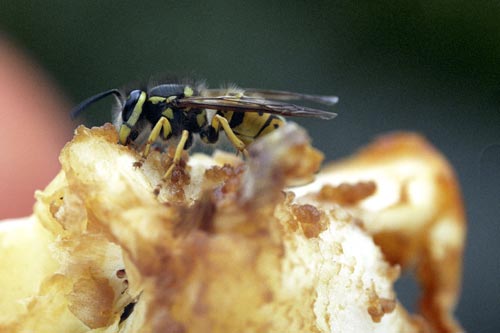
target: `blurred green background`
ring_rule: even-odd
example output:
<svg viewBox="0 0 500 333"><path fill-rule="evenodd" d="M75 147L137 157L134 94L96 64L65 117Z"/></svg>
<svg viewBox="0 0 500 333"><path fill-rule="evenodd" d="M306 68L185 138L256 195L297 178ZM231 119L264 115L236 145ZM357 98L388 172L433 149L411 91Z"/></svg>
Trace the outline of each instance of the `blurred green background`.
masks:
<svg viewBox="0 0 500 333"><path fill-rule="evenodd" d="M469 332L500 332L500 137L500 3L492 1L332 1L199 1L48 1L4 0L0 7L0 28L3 34L30 55L55 81L63 93L75 104L87 97L104 90L121 86L127 82L163 73L193 74L206 79L212 88L232 81L240 86L338 95L341 103L330 109L340 114L334 121L304 120L299 122L308 128L316 146L323 150L329 160L345 156L381 133L397 130L410 130L422 133L444 153L455 167L462 184L470 223L465 268L463 295L457 311L458 318ZM108 100L91 108L86 116L85 124L94 125L110 120ZM411 281L404 279L397 288L413 290ZM403 293L403 302L410 302L414 292Z"/></svg>

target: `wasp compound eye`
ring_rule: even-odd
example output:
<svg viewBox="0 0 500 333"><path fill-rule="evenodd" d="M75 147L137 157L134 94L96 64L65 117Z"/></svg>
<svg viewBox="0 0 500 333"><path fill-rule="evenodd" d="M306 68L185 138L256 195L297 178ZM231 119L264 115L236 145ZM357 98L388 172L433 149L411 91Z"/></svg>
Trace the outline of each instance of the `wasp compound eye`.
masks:
<svg viewBox="0 0 500 333"><path fill-rule="evenodd" d="M124 122L127 122L132 114L138 101L141 96L141 90L133 90L129 94L122 111L122 118Z"/></svg>

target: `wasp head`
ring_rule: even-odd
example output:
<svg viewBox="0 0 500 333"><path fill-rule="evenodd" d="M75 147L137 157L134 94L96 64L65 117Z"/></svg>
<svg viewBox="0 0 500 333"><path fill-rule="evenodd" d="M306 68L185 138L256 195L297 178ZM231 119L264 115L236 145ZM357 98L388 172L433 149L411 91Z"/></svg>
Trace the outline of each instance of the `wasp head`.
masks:
<svg viewBox="0 0 500 333"><path fill-rule="evenodd" d="M80 113L96 102L110 95L114 95L118 102L117 110L118 116L115 123L119 131L119 142L124 145L131 141L135 141L140 131L136 129L138 121L142 113L144 103L146 100L147 95L145 91L139 90L133 90L125 96L119 89L112 89L93 96L85 100L72 110L71 116L74 120Z"/></svg>
<svg viewBox="0 0 500 333"><path fill-rule="evenodd" d="M135 140L139 133L135 128L141 116L143 109L147 96L146 92L139 90L132 90L128 95L124 102L120 113L121 117L121 124L119 127L119 142L124 145L131 141Z"/></svg>

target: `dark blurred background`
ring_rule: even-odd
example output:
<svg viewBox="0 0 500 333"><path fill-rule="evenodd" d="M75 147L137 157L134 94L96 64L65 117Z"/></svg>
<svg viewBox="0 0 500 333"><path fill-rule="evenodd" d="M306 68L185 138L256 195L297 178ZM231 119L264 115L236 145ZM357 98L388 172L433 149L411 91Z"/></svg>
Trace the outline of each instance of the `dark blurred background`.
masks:
<svg viewBox="0 0 500 333"><path fill-rule="evenodd" d="M344 157L382 133L397 130L410 130L423 134L445 154L454 166L460 179L467 207L469 227L462 298L456 314L468 332L500 332L500 106L500 3L495 1L458 1L438 0L416 1L253 1L239 2L217 1L209 2L171 1L47 1L7 0L2 2L0 13L0 34L21 49L48 74L71 104L99 92L138 79L147 79L151 74L168 73L192 74L206 79L212 88L231 81L243 87L255 87L321 94L337 94L341 102L333 109L340 115L333 121L308 120L299 122L308 128L316 146L326 153L328 159ZM93 106L83 120L89 126L109 121L109 100ZM412 282L406 278L397 286L402 290L413 290ZM67 127L54 135L69 139L73 128ZM403 293L403 302L410 302L414 292ZM68 119L66 110L57 117Z"/></svg>

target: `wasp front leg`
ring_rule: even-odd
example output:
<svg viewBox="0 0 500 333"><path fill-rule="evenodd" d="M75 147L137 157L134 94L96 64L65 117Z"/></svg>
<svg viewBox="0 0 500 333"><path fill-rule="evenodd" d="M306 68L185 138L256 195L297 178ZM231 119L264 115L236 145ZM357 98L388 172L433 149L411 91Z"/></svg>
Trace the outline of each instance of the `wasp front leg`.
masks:
<svg viewBox="0 0 500 333"><path fill-rule="evenodd" d="M163 130L162 137L166 139L170 137L172 133L172 129L170 123L168 119L164 117L161 117L155 125L152 130L148 138L147 142L143 151L143 158L145 158L149 155L151 146L156 140L159 136L161 131Z"/></svg>
<svg viewBox="0 0 500 333"><path fill-rule="evenodd" d="M175 166L180 162L182 157L182 153L190 137L190 133L186 130L183 130L182 133L181 137L177 146L176 149L172 163L172 164L168 169L166 173L164 174L163 179L166 179L170 177L172 173Z"/></svg>
<svg viewBox="0 0 500 333"><path fill-rule="evenodd" d="M246 157L249 157L248 153L246 149L246 144L240 139L237 136L231 128L229 124L227 119L217 114L213 116L213 117L210 125L201 131L200 136L203 141L207 143L214 143L218 141L220 128L222 127L232 145L240 152Z"/></svg>

